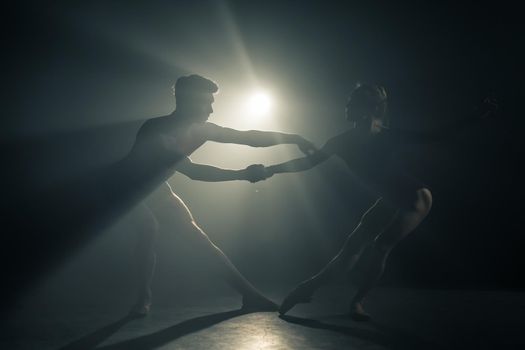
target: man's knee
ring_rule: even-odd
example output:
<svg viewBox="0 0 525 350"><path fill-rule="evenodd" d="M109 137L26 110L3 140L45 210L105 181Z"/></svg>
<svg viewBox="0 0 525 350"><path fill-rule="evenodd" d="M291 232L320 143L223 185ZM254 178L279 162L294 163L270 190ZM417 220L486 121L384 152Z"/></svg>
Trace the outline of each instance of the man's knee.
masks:
<svg viewBox="0 0 525 350"><path fill-rule="evenodd" d="M135 229L137 230L140 239L146 241L151 241L155 239L160 228L159 222L153 213L149 209L141 212L141 215L138 216L137 221L135 225Z"/></svg>
<svg viewBox="0 0 525 350"><path fill-rule="evenodd" d="M139 259L155 259L155 242L159 229L159 225L157 219L154 217L146 220L142 220L136 227L138 234L135 249L135 255L139 257L145 257Z"/></svg>

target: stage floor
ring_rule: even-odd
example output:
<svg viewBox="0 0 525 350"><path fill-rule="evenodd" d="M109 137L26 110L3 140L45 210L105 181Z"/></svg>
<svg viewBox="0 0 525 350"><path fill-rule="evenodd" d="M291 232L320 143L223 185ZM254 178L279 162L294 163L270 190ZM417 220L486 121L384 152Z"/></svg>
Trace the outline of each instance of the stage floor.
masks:
<svg viewBox="0 0 525 350"><path fill-rule="evenodd" d="M69 301L62 303L34 298L21 304L14 315L2 325L0 344L1 349L162 349L431 349L525 348L525 342L525 292L508 291L438 290L391 288L381 287L375 289L367 301L367 308L374 320L365 323L352 321L344 316L347 305L348 287L331 286L320 290L311 304L302 304L293 309L284 317L279 317L278 313L264 312L246 314L239 311L240 298L232 294L206 298L191 296L180 298L175 302L159 302L153 306L151 314L143 319L126 319L126 302L87 302L77 303ZM280 302L288 287L267 293L275 301Z"/></svg>

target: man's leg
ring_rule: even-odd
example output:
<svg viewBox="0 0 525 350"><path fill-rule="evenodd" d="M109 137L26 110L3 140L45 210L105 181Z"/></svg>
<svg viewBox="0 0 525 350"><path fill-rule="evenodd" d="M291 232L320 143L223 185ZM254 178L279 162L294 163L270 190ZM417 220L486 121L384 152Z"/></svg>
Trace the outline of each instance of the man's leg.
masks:
<svg viewBox="0 0 525 350"><path fill-rule="evenodd" d="M394 246L416 228L428 214L431 208L432 202L432 196L428 189L424 188L417 191L417 197L413 206L401 209L397 212L394 219L386 229L375 239L373 244L361 258L363 265L363 277L359 282L357 292L351 302L350 311L350 315L357 320L367 320L371 317L365 313L362 302L365 297L377 282L384 271L386 260Z"/></svg>
<svg viewBox="0 0 525 350"><path fill-rule="evenodd" d="M164 197L164 205L167 206L171 214L176 217L178 222L183 224L183 230L188 242L192 244L196 249L210 257L210 267L223 277L229 285L243 296L243 308L258 310L277 310L277 305L262 295L237 269L223 251L212 242L208 236L199 226L195 221L190 211L184 203L170 188L169 195Z"/></svg>
<svg viewBox="0 0 525 350"><path fill-rule="evenodd" d="M141 203L138 208L138 212L136 216L138 222L136 226L138 231L137 243L135 248L134 257L134 261L136 266L138 290L137 300L131 312L138 315L145 315L149 313L151 306L151 297L152 299L151 287L156 261L156 256L154 246L155 239L158 233L159 228L158 221L149 207L145 204Z"/></svg>
<svg viewBox="0 0 525 350"><path fill-rule="evenodd" d="M395 213L396 212L381 199L378 199L374 205L367 210L354 230L349 235L340 251L320 272L299 284L285 299L279 310L281 314L285 313L295 305L299 303L309 302L313 293L333 276L348 267L349 263L355 263L360 255L367 245L371 244L376 236L390 223Z"/></svg>

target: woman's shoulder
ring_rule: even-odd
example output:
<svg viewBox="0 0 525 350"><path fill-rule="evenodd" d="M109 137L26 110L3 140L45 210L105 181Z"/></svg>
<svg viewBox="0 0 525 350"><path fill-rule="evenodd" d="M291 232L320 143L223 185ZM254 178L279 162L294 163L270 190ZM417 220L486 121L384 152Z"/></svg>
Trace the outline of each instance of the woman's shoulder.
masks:
<svg viewBox="0 0 525 350"><path fill-rule="evenodd" d="M355 130L351 129L349 129L331 138L330 141L334 142L335 143L340 143L345 144L350 143L356 140L359 135L358 134Z"/></svg>
<svg viewBox="0 0 525 350"><path fill-rule="evenodd" d="M327 141L324 148L332 153L338 153L339 150L343 150L347 148L347 146L356 140L356 132L351 129L343 132L334 136Z"/></svg>

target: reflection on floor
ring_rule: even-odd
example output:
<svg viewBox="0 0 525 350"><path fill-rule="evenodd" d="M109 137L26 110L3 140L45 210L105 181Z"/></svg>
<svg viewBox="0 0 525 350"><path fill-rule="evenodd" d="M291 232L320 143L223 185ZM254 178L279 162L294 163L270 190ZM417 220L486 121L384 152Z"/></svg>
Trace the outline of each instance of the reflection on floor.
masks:
<svg viewBox="0 0 525 350"><path fill-rule="evenodd" d="M240 299L233 295L221 296L199 299L189 297L174 303L157 303L148 317L140 319L125 318L127 307L122 303L103 304L92 303L60 305L33 301L20 306L17 312L1 328L0 349L7 349L206 349L389 349L522 348L525 344L522 316L525 310L525 294L521 292L494 291L424 290L387 288L377 288L367 301L367 309L374 317L372 322L360 323L349 320L344 314L348 290L342 287L330 287L320 290L311 304L296 306L287 316L279 317L277 313L244 313L239 310ZM287 290L281 289L268 294L276 301L280 301Z"/></svg>

